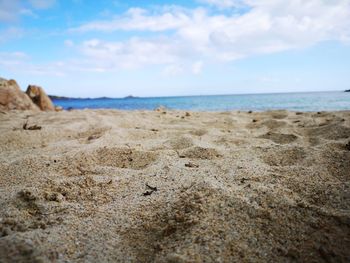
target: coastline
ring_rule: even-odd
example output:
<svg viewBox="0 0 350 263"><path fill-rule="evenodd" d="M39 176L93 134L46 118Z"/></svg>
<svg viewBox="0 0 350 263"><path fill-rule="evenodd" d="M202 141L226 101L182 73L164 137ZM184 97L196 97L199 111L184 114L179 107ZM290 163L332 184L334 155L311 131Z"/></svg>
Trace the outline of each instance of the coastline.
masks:
<svg viewBox="0 0 350 263"><path fill-rule="evenodd" d="M60 100L53 99L54 103L66 109L99 109L136 110L152 110L161 106L174 110L207 111L212 111L216 112L225 111L247 111L251 110L255 111L278 110L282 109L294 111L319 111L350 110L350 98L349 93L341 92L304 92L302 93L296 93L252 94L230 95L194 96L158 97L109 98L67 99Z"/></svg>
<svg viewBox="0 0 350 263"><path fill-rule="evenodd" d="M349 189L350 169L350 111L304 112L278 111L250 112L229 111L225 112L202 112L159 109L158 111L90 110L78 110L55 112L0 112L0 191L1 197L0 215L0 255L11 255L10 260L76 261L185 262L211 262L219 259L223 262L242 261L330 261L345 262L349 259L350 211ZM27 130L22 127L26 122L29 127L38 126L39 130Z"/></svg>

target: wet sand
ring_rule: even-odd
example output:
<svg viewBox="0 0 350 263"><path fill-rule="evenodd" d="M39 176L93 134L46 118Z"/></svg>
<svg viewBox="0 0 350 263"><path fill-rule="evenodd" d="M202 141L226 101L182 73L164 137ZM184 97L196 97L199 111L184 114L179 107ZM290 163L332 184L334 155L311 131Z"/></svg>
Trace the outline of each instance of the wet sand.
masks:
<svg viewBox="0 0 350 263"><path fill-rule="evenodd" d="M162 110L156 111L83 110L56 112L0 112L0 262L296 262L350 262L350 111L309 113L280 111L262 112L195 112Z"/></svg>

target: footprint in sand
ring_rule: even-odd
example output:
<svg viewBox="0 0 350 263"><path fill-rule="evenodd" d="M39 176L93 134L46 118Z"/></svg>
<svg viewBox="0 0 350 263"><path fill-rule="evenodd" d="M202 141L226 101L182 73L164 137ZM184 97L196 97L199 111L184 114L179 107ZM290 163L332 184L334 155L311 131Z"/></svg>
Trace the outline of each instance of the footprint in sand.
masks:
<svg viewBox="0 0 350 263"><path fill-rule="evenodd" d="M272 140L274 142L280 144L286 144L290 143L294 141L298 138L296 135L292 134L287 134L277 133L269 132L265 134L258 137L259 138Z"/></svg>
<svg viewBox="0 0 350 263"><path fill-rule="evenodd" d="M185 150L180 153L180 157L186 158L201 159L205 159L209 160L221 157L221 155L216 149L210 148L197 147L199 146L195 147L193 147Z"/></svg>
<svg viewBox="0 0 350 263"><path fill-rule="evenodd" d="M272 120L268 120L262 121L249 123L247 126L247 128L261 128L266 127L271 130L283 127L287 125L288 124L284 121L279 121L271 119Z"/></svg>
<svg viewBox="0 0 350 263"><path fill-rule="evenodd" d="M331 124L329 125L323 126L315 128L312 128L307 131L307 135L311 137L319 137L330 140L334 140L350 138L350 128L338 124L334 125L335 124Z"/></svg>
<svg viewBox="0 0 350 263"><path fill-rule="evenodd" d="M276 119L283 119L287 117L288 117L288 113L284 110L280 110L282 111L277 111L265 112L268 114L273 118Z"/></svg>
<svg viewBox="0 0 350 263"><path fill-rule="evenodd" d="M208 133L207 130L203 129L195 129L197 130L193 130L189 132L191 134L197 136L202 136Z"/></svg>
<svg viewBox="0 0 350 263"><path fill-rule="evenodd" d="M89 130L78 133L75 137L77 139L82 143L87 143L85 144L91 143L95 140L98 139L108 132L111 128L107 127L101 127L103 128L89 129Z"/></svg>
<svg viewBox="0 0 350 263"><path fill-rule="evenodd" d="M125 238L135 249L137 256L138 262L146 262L149 258L158 259L154 262L176 262L174 261L169 261L169 253L173 252L173 246L178 242L182 242L188 233L191 233L196 226L203 224L202 218L213 210L216 201L223 196L220 192L215 189L210 188L203 185L195 185L188 189L183 189L177 193L177 197L169 202L162 199L152 204L152 209L136 210L132 217L139 218L143 218L143 220L130 220L136 222L140 222L135 225L124 230L122 234ZM153 247L162 247L161 253Z"/></svg>
<svg viewBox="0 0 350 263"><path fill-rule="evenodd" d="M44 195L45 200L50 201L54 201L59 202L56 197L60 196L62 200L70 202L92 202L96 204L103 204L111 201L113 196L112 193L115 189L115 185L113 184L112 180L108 180L103 182L99 182L90 177L82 177L63 182L49 182L46 188Z"/></svg>
<svg viewBox="0 0 350 263"><path fill-rule="evenodd" d="M262 153L261 158L265 163L271 166L290 166L295 165L299 163L306 158L306 154L303 148L299 147L290 147L282 149L273 147L274 148L271 148L265 149L264 153Z"/></svg>
<svg viewBox="0 0 350 263"><path fill-rule="evenodd" d="M100 148L95 152L95 156L97 164L107 166L122 168L136 169L137 170L146 168L148 166L156 160L157 154L147 151L138 151L133 149L123 148Z"/></svg>
<svg viewBox="0 0 350 263"><path fill-rule="evenodd" d="M169 145L169 147L176 150L188 148L193 146L194 144L192 139L191 138L183 137L179 137L181 138L176 138L168 140L166 143L166 145Z"/></svg>

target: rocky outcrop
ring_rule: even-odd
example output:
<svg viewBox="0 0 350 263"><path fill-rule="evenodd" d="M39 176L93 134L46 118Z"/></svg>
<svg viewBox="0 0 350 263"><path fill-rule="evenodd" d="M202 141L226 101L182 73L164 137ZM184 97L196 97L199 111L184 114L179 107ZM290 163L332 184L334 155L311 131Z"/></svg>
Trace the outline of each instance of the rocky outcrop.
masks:
<svg viewBox="0 0 350 263"><path fill-rule="evenodd" d="M39 110L39 109L26 94L21 91L16 81L14 80L8 80L1 78L0 81L0 110Z"/></svg>
<svg viewBox="0 0 350 263"><path fill-rule="evenodd" d="M63 107L61 106L55 106L55 111L58 112L63 111Z"/></svg>
<svg viewBox="0 0 350 263"><path fill-rule="evenodd" d="M0 77L0 110L32 110L55 111L55 108L51 100L42 88L38 86L30 85L28 87L26 93L22 92L20 88L15 80L7 80Z"/></svg>
<svg viewBox="0 0 350 263"><path fill-rule="evenodd" d="M40 86L30 85L29 85L26 91L26 93L31 99L41 110L46 111L55 111L55 108L51 100L45 92Z"/></svg>

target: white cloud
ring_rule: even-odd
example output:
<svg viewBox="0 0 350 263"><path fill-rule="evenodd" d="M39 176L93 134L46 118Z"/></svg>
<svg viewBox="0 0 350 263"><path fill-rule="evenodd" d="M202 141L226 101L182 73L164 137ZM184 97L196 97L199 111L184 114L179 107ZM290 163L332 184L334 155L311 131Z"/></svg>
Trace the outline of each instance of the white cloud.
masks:
<svg viewBox="0 0 350 263"><path fill-rule="evenodd" d="M221 8L240 8L245 6L244 1L245 0L198 0L199 3L202 3L215 6Z"/></svg>
<svg viewBox="0 0 350 263"><path fill-rule="evenodd" d="M147 10L139 8L132 8L123 14L109 19L89 22L78 27L70 29L70 33L102 32L113 36L112 32L126 31L135 36L117 41L106 41L101 37L80 42L67 39L63 44L68 47L73 47L80 53L77 57L58 65L54 63L40 67L60 71L93 71L97 72L114 71L123 68L136 68L152 66L163 66L163 73L167 75L175 75L183 73L199 74L202 70L204 64L208 65L214 61L223 63L251 56L273 53L287 50L304 48L326 40L343 41L350 41L350 0L335 0L331 1L321 0L293 0L289 1L273 0L199 0L203 3L216 6L220 9L211 10L207 5L192 9L187 9L175 6L165 6ZM244 5L250 7L240 14L230 10ZM7 1L0 0L0 7ZM141 37L137 37L139 31L143 33ZM229 8L224 13L221 8ZM46 1L52 5L55 1ZM36 3L36 8L41 5Z"/></svg>
<svg viewBox="0 0 350 263"><path fill-rule="evenodd" d="M264 76L259 78L258 77L258 81L262 82L263 83L276 83L280 81L278 78L270 76Z"/></svg>
<svg viewBox="0 0 350 263"><path fill-rule="evenodd" d="M20 8L20 4L19 0L7 1L9 0L0 0L0 21L7 22L9 22L14 21L17 17L17 12L18 12Z"/></svg>
<svg viewBox="0 0 350 263"><path fill-rule="evenodd" d="M68 39L64 41L64 45L67 47L73 47L74 46L74 42L72 40Z"/></svg>
<svg viewBox="0 0 350 263"><path fill-rule="evenodd" d="M184 26L190 22L190 18L186 14L173 10L173 12L165 12L161 14L156 14L150 15L147 10L139 8L130 8L124 15L114 18L110 20L100 21L95 21L87 23L79 27L70 29L70 31L75 32L82 32L95 31L110 32L118 30L123 30L127 31L136 30L140 31L144 30L149 31L161 31L175 29Z"/></svg>
<svg viewBox="0 0 350 263"><path fill-rule="evenodd" d="M26 33L25 32L23 29L16 27L9 27L3 30L0 30L0 36L1 34L0 43L8 41L14 39L24 37L22 36Z"/></svg>
<svg viewBox="0 0 350 263"><path fill-rule="evenodd" d="M176 76L182 74L184 72L184 68L183 65L179 64L172 64L167 66L166 66L163 71L163 75L168 76Z"/></svg>
<svg viewBox="0 0 350 263"><path fill-rule="evenodd" d="M21 52L0 52L0 68L4 68L11 71L16 72L20 72L28 74L43 75L60 76L64 75L66 65L62 62L56 62L45 64L39 65L31 63L31 58L28 54Z"/></svg>
<svg viewBox="0 0 350 263"><path fill-rule="evenodd" d="M34 8L39 9L46 9L52 7L56 2L56 0L29 0L30 3Z"/></svg>
<svg viewBox="0 0 350 263"><path fill-rule="evenodd" d="M198 61L194 63L193 62L192 69L193 74L197 75L201 73L202 71L203 66L203 62L202 61Z"/></svg>
<svg viewBox="0 0 350 263"><path fill-rule="evenodd" d="M233 0L220 1L214 0L205 0L206 3L213 4L223 7L232 7L243 4L250 6L249 11L238 15L237 13L231 15L221 12L213 13L204 8L187 9L172 7L166 7L149 11L138 8L132 8L122 15L109 20L94 21L70 30L77 32L99 31L103 32L124 31L131 31L137 35L137 31L149 31L158 36L151 39L147 38L137 38L116 43L99 41L97 45L89 48L89 53L85 42L83 50L91 58L95 56L100 60L102 55L107 60L115 59L122 60L123 64L142 65L162 63L166 64L184 60L202 61L213 60L230 61L248 56L278 52L291 49L304 48L322 41L331 40L342 41L350 39L350 0L336 0L332 1L316 0L305 1L301 0L286 1L274 0L247 0L243 1Z"/></svg>
<svg viewBox="0 0 350 263"><path fill-rule="evenodd" d="M24 8L20 10L19 13L20 15L27 16L34 18L38 18L38 14L37 16L32 10L25 8Z"/></svg>
<svg viewBox="0 0 350 263"><path fill-rule="evenodd" d="M29 57L26 53L22 52L0 52L0 56L1 58L0 63L4 63L4 61L9 61L11 60L15 62L18 61L22 61L28 59Z"/></svg>
<svg viewBox="0 0 350 263"><path fill-rule="evenodd" d="M172 64L178 61L182 57L181 52L182 52L181 45L174 43L172 39L164 37L160 39L152 39L144 40L136 37L124 42L110 42L94 39L83 42L80 48L83 55L89 59L94 61L98 64L107 69L124 68L136 68L149 65Z"/></svg>
<svg viewBox="0 0 350 263"><path fill-rule="evenodd" d="M21 0L0 0L0 21L9 23L13 22L17 20L19 16L30 16L34 18L35 18L39 17L30 9L47 9L53 6L56 2L56 0L31 0L27 1Z"/></svg>

